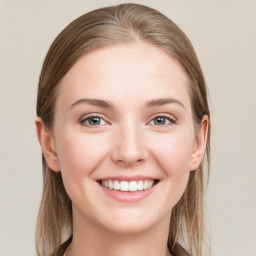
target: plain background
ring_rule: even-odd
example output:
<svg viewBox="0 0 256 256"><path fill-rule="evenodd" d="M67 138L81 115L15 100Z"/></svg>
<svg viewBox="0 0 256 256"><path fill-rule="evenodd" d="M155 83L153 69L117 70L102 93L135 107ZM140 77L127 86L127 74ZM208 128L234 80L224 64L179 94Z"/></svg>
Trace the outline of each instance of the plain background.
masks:
<svg viewBox="0 0 256 256"><path fill-rule="evenodd" d="M256 139L256 64L256 1L237 1L145 0L132 2L145 4L157 9L167 15L183 29L194 45L204 72L211 96L210 101L213 127L212 136L212 161L210 181L207 198L209 232L212 240L213 256L256 256L256 155L255 151ZM0 256L27 256L35 254L34 243L34 233L36 218L40 200L42 186L41 165L41 151L36 136L34 124L36 98L38 78L44 57L51 43L57 35L69 22L86 12L99 7L121 3L125 1L51 0L15 0L0 0L0 174Z"/></svg>

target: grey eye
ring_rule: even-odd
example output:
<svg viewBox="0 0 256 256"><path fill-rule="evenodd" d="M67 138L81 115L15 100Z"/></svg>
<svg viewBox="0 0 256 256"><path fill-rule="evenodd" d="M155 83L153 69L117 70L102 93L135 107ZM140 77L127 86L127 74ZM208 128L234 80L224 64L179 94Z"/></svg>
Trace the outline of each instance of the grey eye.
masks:
<svg viewBox="0 0 256 256"><path fill-rule="evenodd" d="M155 118L150 122L153 122L154 125L165 125L169 123L170 123L170 122L169 118L163 116L159 116Z"/></svg>
<svg viewBox="0 0 256 256"><path fill-rule="evenodd" d="M97 117L90 117L92 118L88 118L88 123L91 125L100 125L101 123L101 118Z"/></svg>
<svg viewBox="0 0 256 256"><path fill-rule="evenodd" d="M87 119L82 120L82 122L81 123L86 125L89 126L98 126L106 124L106 122L100 117L96 116L92 116L90 117L85 118Z"/></svg>

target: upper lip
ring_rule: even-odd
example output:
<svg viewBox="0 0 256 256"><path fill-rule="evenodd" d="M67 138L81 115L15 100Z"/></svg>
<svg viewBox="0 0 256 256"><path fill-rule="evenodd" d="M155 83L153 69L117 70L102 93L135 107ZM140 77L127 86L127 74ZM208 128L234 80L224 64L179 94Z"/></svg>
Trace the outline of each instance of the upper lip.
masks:
<svg viewBox="0 0 256 256"><path fill-rule="evenodd" d="M133 176L111 176L103 177L97 180L111 180L128 181L132 181L149 180L159 180L153 177L141 175L135 175Z"/></svg>

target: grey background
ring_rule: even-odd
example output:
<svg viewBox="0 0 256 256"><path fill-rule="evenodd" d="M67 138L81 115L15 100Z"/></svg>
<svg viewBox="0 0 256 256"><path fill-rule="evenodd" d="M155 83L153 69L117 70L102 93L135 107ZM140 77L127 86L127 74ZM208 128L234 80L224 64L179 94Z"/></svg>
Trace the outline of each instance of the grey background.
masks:
<svg viewBox="0 0 256 256"><path fill-rule="evenodd" d="M207 194L208 228L212 243L213 256L256 256L256 180L255 154L256 136L256 95L255 76L256 44L256 0L235 1L147 0L143 1L130 1L148 5L166 14L182 28L191 40L196 50L204 72L210 92L213 129L212 136L212 162L210 182ZM42 62L51 42L64 27L75 18L90 10L104 6L121 3L126 1L47 0L0 0L0 192L0 256L23 256L34 255L34 232L42 185L41 166L41 150L37 142L34 124L37 84Z"/></svg>

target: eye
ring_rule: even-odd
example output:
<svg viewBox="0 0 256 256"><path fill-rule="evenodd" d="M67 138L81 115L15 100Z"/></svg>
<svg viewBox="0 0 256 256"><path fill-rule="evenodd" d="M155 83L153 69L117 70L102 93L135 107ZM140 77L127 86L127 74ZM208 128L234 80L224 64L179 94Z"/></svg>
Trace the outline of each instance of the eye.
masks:
<svg viewBox="0 0 256 256"><path fill-rule="evenodd" d="M80 122L82 125L89 126L89 127L92 126L96 127L99 126L107 124L107 122L102 118L98 116L91 116L87 117L81 120Z"/></svg>
<svg viewBox="0 0 256 256"><path fill-rule="evenodd" d="M157 116L150 121L149 124L154 125L161 126L174 124L177 121L173 118L175 117L171 117L162 115L161 116Z"/></svg>

